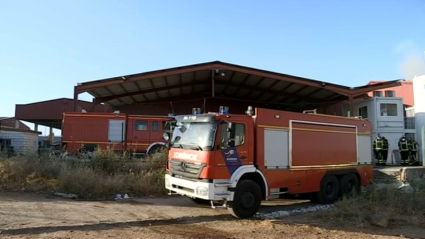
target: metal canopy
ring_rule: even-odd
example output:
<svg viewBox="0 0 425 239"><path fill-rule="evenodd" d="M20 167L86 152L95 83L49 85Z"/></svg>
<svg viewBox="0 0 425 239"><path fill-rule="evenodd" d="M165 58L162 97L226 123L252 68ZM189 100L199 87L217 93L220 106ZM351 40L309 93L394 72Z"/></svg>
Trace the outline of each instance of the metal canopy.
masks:
<svg viewBox="0 0 425 239"><path fill-rule="evenodd" d="M96 103L105 103L113 107L124 105L165 101L177 101L181 98L185 98L193 96L235 99L265 103L272 105L287 105L294 108L301 107L315 107L319 105L336 103L347 99L351 102L357 97L371 91L400 85L399 80L384 82L378 84L355 87L350 87L273 72L226 63L218 61L205 63L123 76L77 84L74 90L74 103L80 93L86 92L94 96ZM73 104L76 110L77 104Z"/></svg>
<svg viewBox="0 0 425 239"><path fill-rule="evenodd" d="M61 129L62 125L63 112L70 112L74 111L74 103L73 99L65 98L60 98L58 99L54 99L26 104L17 104L15 107L15 118L17 119L44 126L59 129ZM110 112L113 110L108 107L104 105L95 105L91 102L83 101L79 100L78 103L79 109L84 109L88 111L97 112Z"/></svg>

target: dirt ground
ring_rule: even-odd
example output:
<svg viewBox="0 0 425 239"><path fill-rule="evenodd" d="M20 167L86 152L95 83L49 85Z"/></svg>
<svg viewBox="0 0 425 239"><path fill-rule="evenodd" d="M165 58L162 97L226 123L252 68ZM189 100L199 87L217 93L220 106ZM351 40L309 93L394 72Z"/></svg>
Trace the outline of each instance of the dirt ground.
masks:
<svg viewBox="0 0 425 239"><path fill-rule="evenodd" d="M425 229L407 227L400 225L391 225L387 228L379 228L368 225L359 229L355 223L344 223L333 221L325 217L316 217L312 213L270 220L240 220L232 218L225 209L212 209L206 205L197 205L188 199L183 197L128 199L121 201L83 201L68 199L42 194L14 193L0 193L0 238L126 238L161 239L200 238L211 239L262 238L266 239L279 238L425 238ZM277 200L263 203L261 212L267 212L309 205L309 203L299 200Z"/></svg>

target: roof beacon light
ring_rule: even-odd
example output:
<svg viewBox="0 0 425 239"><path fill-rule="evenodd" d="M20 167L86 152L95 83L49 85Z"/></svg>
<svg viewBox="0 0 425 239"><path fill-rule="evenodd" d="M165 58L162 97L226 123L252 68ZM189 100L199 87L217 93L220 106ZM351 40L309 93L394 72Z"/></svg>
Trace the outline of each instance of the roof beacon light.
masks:
<svg viewBox="0 0 425 239"><path fill-rule="evenodd" d="M247 111L244 112L248 115L253 115L253 111L252 106L248 106L248 107Z"/></svg>
<svg viewBox="0 0 425 239"><path fill-rule="evenodd" d="M220 106L219 111L220 114L228 114L229 110L229 107L225 106Z"/></svg>
<svg viewBox="0 0 425 239"><path fill-rule="evenodd" d="M201 113L201 112L200 108L193 108L192 110L192 114L196 115Z"/></svg>

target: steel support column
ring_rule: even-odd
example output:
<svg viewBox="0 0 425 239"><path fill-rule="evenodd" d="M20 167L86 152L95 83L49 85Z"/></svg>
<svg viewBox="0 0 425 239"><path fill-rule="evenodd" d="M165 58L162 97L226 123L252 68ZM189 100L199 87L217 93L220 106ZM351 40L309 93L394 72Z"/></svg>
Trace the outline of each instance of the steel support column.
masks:
<svg viewBox="0 0 425 239"><path fill-rule="evenodd" d="M74 106L73 104L74 108L74 112L77 112L78 110L78 94L79 94L77 90L77 86L74 86L74 97L73 102Z"/></svg>
<svg viewBox="0 0 425 239"><path fill-rule="evenodd" d="M212 75L211 73L212 81L212 97L215 97L215 72L216 71L212 70Z"/></svg>

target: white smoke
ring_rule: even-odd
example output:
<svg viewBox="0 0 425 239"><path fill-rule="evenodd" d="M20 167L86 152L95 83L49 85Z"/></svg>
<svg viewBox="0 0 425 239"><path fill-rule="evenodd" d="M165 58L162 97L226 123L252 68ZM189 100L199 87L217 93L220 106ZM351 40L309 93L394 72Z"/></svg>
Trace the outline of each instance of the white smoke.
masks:
<svg viewBox="0 0 425 239"><path fill-rule="evenodd" d="M406 80L410 81L417 75L421 75L425 74L425 57L418 54L414 54L416 55L409 55L400 66L400 70Z"/></svg>
<svg viewBox="0 0 425 239"><path fill-rule="evenodd" d="M406 80L410 81L417 75L421 75L425 74L425 52L419 50L415 43L410 41L406 41L399 44L395 47L395 52L404 56L404 61L400 64L399 69L400 72Z"/></svg>

